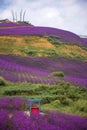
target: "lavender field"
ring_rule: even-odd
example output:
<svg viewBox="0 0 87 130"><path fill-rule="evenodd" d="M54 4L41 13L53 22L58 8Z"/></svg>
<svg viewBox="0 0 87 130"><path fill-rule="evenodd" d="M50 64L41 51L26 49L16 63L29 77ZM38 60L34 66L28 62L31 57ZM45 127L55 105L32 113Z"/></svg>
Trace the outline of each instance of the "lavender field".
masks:
<svg viewBox="0 0 87 130"><path fill-rule="evenodd" d="M86 86L87 88L87 62L81 61L79 60L69 59L61 57L56 58L38 57L23 57L19 56L5 55L0 55L0 75L6 79L8 81L15 82L19 82L19 83L23 82L34 83L53 84L57 84L56 83L61 81L65 82L69 82L75 85ZM59 72L57 71L62 71L64 73L64 77L63 78L54 76L51 74L54 72Z"/></svg>
<svg viewBox="0 0 87 130"><path fill-rule="evenodd" d="M54 57L44 56L37 57L36 55L32 56L27 56L11 55L8 48L8 54L0 52L0 130L87 130L87 61L83 56L83 60L81 60L81 56L77 54L77 57L80 56L78 59L67 57L62 53L64 55L55 55ZM58 45L62 44L76 45L83 48L86 51L87 43L87 38L83 38L71 32L64 30L48 27L29 26L31 24L20 23L22 24L9 22L10 23L0 23L1 48L1 49L6 50L3 46L4 41L8 44L10 49L12 41L11 37L8 38L6 42L6 39L3 40L3 36L12 36L12 35L16 37L25 35L30 36L44 36L44 38L48 38L52 44L57 48L58 47L51 42L60 42ZM40 113L35 115L31 114L30 116L30 103L29 101L31 98L36 99L41 99L41 106ZM23 43L24 39L20 40L20 38L18 39L19 45L23 44L22 51L25 46L29 42L33 43L31 39L25 39L25 44ZM82 51L81 52L85 57L86 52ZM74 58L76 53L74 54L72 50L71 52ZM65 48L63 51L66 51L66 45ZM16 44L17 46L17 42L13 40ZM16 48L14 52L17 52ZM20 48L21 50L21 45Z"/></svg>
<svg viewBox="0 0 87 130"><path fill-rule="evenodd" d="M24 107L22 107L24 103L26 104L30 102L26 99L17 98L13 97L14 98L1 98L0 101L0 129L3 130L50 130L71 130L87 130L87 118L74 115L64 113L60 112L54 112L48 111L44 113L46 114L40 115L42 114L31 115L29 116L23 108Z"/></svg>
<svg viewBox="0 0 87 130"><path fill-rule="evenodd" d="M49 112L49 114L46 113L44 116L40 115L38 115L30 117L22 111L20 111L16 110L12 111L12 117L9 117L9 113L10 114L8 110L5 110L1 109L0 112L0 129L3 130L9 130L7 129L16 130L50 130L48 129L53 130L71 130L69 129L74 130L87 130L87 119L82 117L69 115L56 112L56 114L54 111L54 113Z"/></svg>
<svg viewBox="0 0 87 130"><path fill-rule="evenodd" d="M24 24L8 23L0 23L0 35L32 35L47 36L58 36L60 40L64 41L65 42L71 43L84 46L87 46L87 42L82 38L81 38L77 35L71 32L64 30L54 28L48 27L31 26L26 25L28 24ZM10 27L12 28L7 28ZM1 28L2 27L4 28ZM14 28L15 27L17 28Z"/></svg>

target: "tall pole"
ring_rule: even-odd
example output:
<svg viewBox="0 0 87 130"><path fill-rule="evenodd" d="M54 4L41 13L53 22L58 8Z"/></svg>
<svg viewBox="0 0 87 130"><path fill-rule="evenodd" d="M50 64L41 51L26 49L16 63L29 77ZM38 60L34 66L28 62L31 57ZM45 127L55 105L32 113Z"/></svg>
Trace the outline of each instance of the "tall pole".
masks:
<svg viewBox="0 0 87 130"><path fill-rule="evenodd" d="M17 23L17 12L15 12L15 19Z"/></svg>
<svg viewBox="0 0 87 130"><path fill-rule="evenodd" d="M13 9L11 12L12 13L13 21L14 22L15 21L15 17Z"/></svg>
<svg viewBox="0 0 87 130"><path fill-rule="evenodd" d="M22 21L22 10L21 8L20 15L20 21Z"/></svg>
<svg viewBox="0 0 87 130"><path fill-rule="evenodd" d="M24 21L25 16L26 12L26 9L23 14L23 23Z"/></svg>

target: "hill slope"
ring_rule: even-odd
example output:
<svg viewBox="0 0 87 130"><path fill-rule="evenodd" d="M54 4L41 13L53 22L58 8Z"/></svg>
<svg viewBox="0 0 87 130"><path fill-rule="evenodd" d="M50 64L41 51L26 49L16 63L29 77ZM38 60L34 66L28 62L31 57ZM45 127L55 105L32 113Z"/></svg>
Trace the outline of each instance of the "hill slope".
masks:
<svg viewBox="0 0 87 130"><path fill-rule="evenodd" d="M0 75L4 77L8 80L10 81L14 81L21 82L21 81L26 82L26 81L34 83L51 83L55 84L58 79L60 82L60 78L50 75L50 77L49 74L53 72L57 71L61 71L65 74L67 78L62 80L64 80L64 82L69 81L75 84L77 84L87 86L86 79L86 66L84 66L87 62L87 45L85 41L84 43L82 38L81 38L77 35L73 33L63 30L47 27L39 27L31 26L27 24L7 23L3 23L1 24L0 25L0 56L1 64L0 71L1 69ZM9 56L8 54L12 55L21 56L31 56L32 58L26 60L31 60L28 64L30 66L32 60L33 62L32 67L34 63L35 64L34 68L30 68L26 68L27 61L24 63L23 68L19 66L20 62L19 62L17 63L17 68L14 67L16 67L16 63L18 60L20 61L21 57L17 59L15 56L16 60L12 60L15 57L11 57L11 62L9 62ZM51 64L48 58L49 65L47 64L47 60L42 58L44 57L54 57L55 62L51 61L52 62ZM64 70L63 64L65 63L65 66L72 62L74 66L71 67L67 66ZM10 76L8 76L8 69L10 75L14 75L14 79L10 80ZM43 76L41 77L40 73L43 73L43 70L47 75L47 76L48 77ZM41 57L42 61L38 59L41 65L37 64L37 58ZM5 57L1 54L5 54L6 59L3 62L2 57L4 58ZM59 68L56 68L59 66L55 66L56 63L61 64ZM36 72L36 75L33 74L32 69ZM76 59L80 59L78 60L80 61L76 60L71 60L71 58ZM81 66L80 65L80 70L78 70L79 66L79 62L80 62ZM83 69L83 65L84 67L84 73L82 77ZM24 60L28 57L25 57L21 60ZM60 57L57 62L56 58L57 58ZM33 58L34 57L36 61L33 61ZM3 65L7 65L3 68L2 70ZM73 67L75 66L76 63L77 68ZM10 71L9 66L12 67ZM80 60L85 60L85 62L81 61ZM39 67L37 71L37 66L39 66L40 68ZM27 74L27 70L29 73L29 75ZM67 59L62 59L64 57ZM50 73L48 74L48 69ZM15 75L16 77L18 79L15 79ZM62 64L61 61L61 59L62 60ZM29 69L29 71L28 70L25 69ZM41 69L40 71L38 70ZM69 73L67 72L70 71ZM3 74L5 73L6 75Z"/></svg>
<svg viewBox="0 0 87 130"><path fill-rule="evenodd" d="M81 38L77 35L71 32L59 29L47 27L38 27L23 23L14 23L11 22L7 23L0 23L0 79L0 96L9 96L10 98L11 104L12 102L11 97L12 96L18 96L36 99L36 98L40 98L42 103L42 107L47 110L54 110L63 111L80 115L87 116L87 39ZM15 106L12 104L11 106L11 110L9 104L7 105L6 101L6 97L5 100L0 101L1 105L0 108L2 109L4 104L4 108L5 108L7 107L10 112L12 112L12 105ZM15 101L15 105L21 104L20 103L20 99L19 101ZM23 104L20 108L25 109ZM80 128L84 128L84 123L82 123L82 127ZM14 119L14 115L11 113L12 115L12 119ZM5 107L5 103L6 103L6 107ZM1 119L2 121L2 117L1 115ZM70 127L68 123L69 129ZM9 82L6 81L11 81ZM29 112L29 107L28 110ZM21 113L20 116L21 118ZM80 129L79 125L78 126ZM75 128L74 126L73 129Z"/></svg>
<svg viewBox="0 0 87 130"><path fill-rule="evenodd" d="M86 86L87 88L87 62L85 62L77 60L73 60L65 58L59 57L55 58L41 57L22 57L18 56L4 55L0 55L0 75L6 79L6 80L14 82L21 82L36 83L51 84L55 84L59 82L70 82L75 85ZM55 73L58 72L57 74ZM63 73L60 73L61 72Z"/></svg>
<svg viewBox="0 0 87 130"><path fill-rule="evenodd" d="M69 43L66 43L61 41L57 39L55 40L54 38L56 37L51 37L35 36L19 36L15 35L17 36L0 36L0 54L8 54L24 56L51 56L49 57L56 56L61 56L73 58L87 60L87 52L86 47L82 48L84 47L77 45Z"/></svg>
<svg viewBox="0 0 87 130"><path fill-rule="evenodd" d="M58 36L60 40L64 41L65 42L73 43L77 44L86 45L87 47L87 45L82 38L81 38L77 35L71 32L64 30L54 28L48 27L31 26L29 25L31 24L20 24L14 23L10 22L12 23L0 23L0 35L33 35L48 36Z"/></svg>

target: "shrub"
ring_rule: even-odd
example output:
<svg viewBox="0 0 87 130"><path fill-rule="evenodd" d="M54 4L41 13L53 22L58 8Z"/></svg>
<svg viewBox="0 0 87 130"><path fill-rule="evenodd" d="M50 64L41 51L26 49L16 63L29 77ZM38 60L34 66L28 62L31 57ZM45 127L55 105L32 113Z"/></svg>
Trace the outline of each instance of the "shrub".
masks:
<svg viewBox="0 0 87 130"><path fill-rule="evenodd" d="M4 78L2 77L0 77L0 87L1 85L5 86L6 84L6 82Z"/></svg>
<svg viewBox="0 0 87 130"><path fill-rule="evenodd" d="M32 90L34 89L28 90L24 90L20 89L22 90L5 90L3 94L6 95L12 96L13 95L31 95L36 94L36 91Z"/></svg>
<svg viewBox="0 0 87 130"><path fill-rule="evenodd" d="M57 72L53 72L52 75L58 77L64 77L64 73L61 71Z"/></svg>
<svg viewBox="0 0 87 130"><path fill-rule="evenodd" d="M59 108L57 107L61 104L60 100L56 100L50 103L53 105L53 106Z"/></svg>
<svg viewBox="0 0 87 130"><path fill-rule="evenodd" d="M45 104L50 103L58 98L58 96L52 95L47 95L43 97L42 98L42 103Z"/></svg>
<svg viewBox="0 0 87 130"><path fill-rule="evenodd" d="M60 99L61 104L65 105L69 105L73 102L72 99L66 97L61 95L59 101Z"/></svg>
<svg viewBox="0 0 87 130"><path fill-rule="evenodd" d="M37 52L36 48L32 46L30 47L21 48L20 50L25 53L31 56L35 56Z"/></svg>
<svg viewBox="0 0 87 130"><path fill-rule="evenodd" d="M42 49L41 48L40 53L50 56L56 56L57 54L55 50L51 49Z"/></svg>
<svg viewBox="0 0 87 130"><path fill-rule="evenodd" d="M55 45L59 45L65 42L61 41L60 37L56 36L48 36L47 38L51 43Z"/></svg>
<svg viewBox="0 0 87 130"><path fill-rule="evenodd" d="M80 92L80 90L79 89L75 87L74 89L74 87L70 87L67 91L67 97L73 100L74 101L76 101L81 98L85 96L82 96L86 93L84 92Z"/></svg>
<svg viewBox="0 0 87 130"><path fill-rule="evenodd" d="M64 43L63 42L59 40L57 41L52 41L52 44L57 45Z"/></svg>
<svg viewBox="0 0 87 130"><path fill-rule="evenodd" d="M83 112L87 113L87 100L79 99L75 104L75 109Z"/></svg>

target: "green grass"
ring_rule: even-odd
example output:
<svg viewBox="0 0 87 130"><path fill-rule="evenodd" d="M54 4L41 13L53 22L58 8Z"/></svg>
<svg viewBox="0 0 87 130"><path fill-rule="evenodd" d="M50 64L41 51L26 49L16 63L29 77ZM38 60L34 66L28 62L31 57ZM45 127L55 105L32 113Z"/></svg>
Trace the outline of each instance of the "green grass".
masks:
<svg viewBox="0 0 87 130"><path fill-rule="evenodd" d="M9 83L5 86L1 85L0 88L0 96L18 96L23 98L26 97L30 99L31 98L35 99L36 98L42 99L41 100L41 109L42 111L49 110L54 110L63 111L69 113L76 114L84 116L87 116L87 90L83 87L77 87L70 85L72 84L66 83L60 83L56 85L52 85L38 84L26 84L28 83L22 84L17 84Z"/></svg>
<svg viewBox="0 0 87 130"><path fill-rule="evenodd" d="M50 43L51 42L54 46L55 44L56 49L55 47L55 52L57 56L61 56L71 58L82 60L87 60L87 47L81 46L78 44L79 45L68 43L67 43L61 40L59 37L55 36L46 36L46 37Z"/></svg>
<svg viewBox="0 0 87 130"><path fill-rule="evenodd" d="M40 49L39 54L40 52L43 56L44 54L50 57L58 56L57 55L57 54L55 50L56 49Z"/></svg>
<svg viewBox="0 0 87 130"><path fill-rule="evenodd" d="M0 76L0 87L1 85L5 86L6 84L6 82L4 78Z"/></svg>
<svg viewBox="0 0 87 130"><path fill-rule="evenodd" d="M59 37L55 36L48 36L44 37L38 36L3 36L5 37L1 36L0 37L0 54L9 54L25 56L43 56L54 57L59 56L71 58L76 59L83 60L87 60L87 47L85 47L69 43L66 43L62 41L61 40ZM48 46L43 46L46 44ZM41 43L41 47L40 45Z"/></svg>
<svg viewBox="0 0 87 130"><path fill-rule="evenodd" d="M22 52L23 52L29 56L36 56L37 50L35 47L31 46L32 47L25 47L20 49L21 51Z"/></svg>
<svg viewBox="0 0 87 130"><path fill-rule="evenodd" d="M13 44L14 40L10 40L12 39L5 41L4 40L0 40L0 53L8 53L6 54L11 53L12 53L14 46ZM4 43L5 43L5 44L4 45Z"/></svg>

